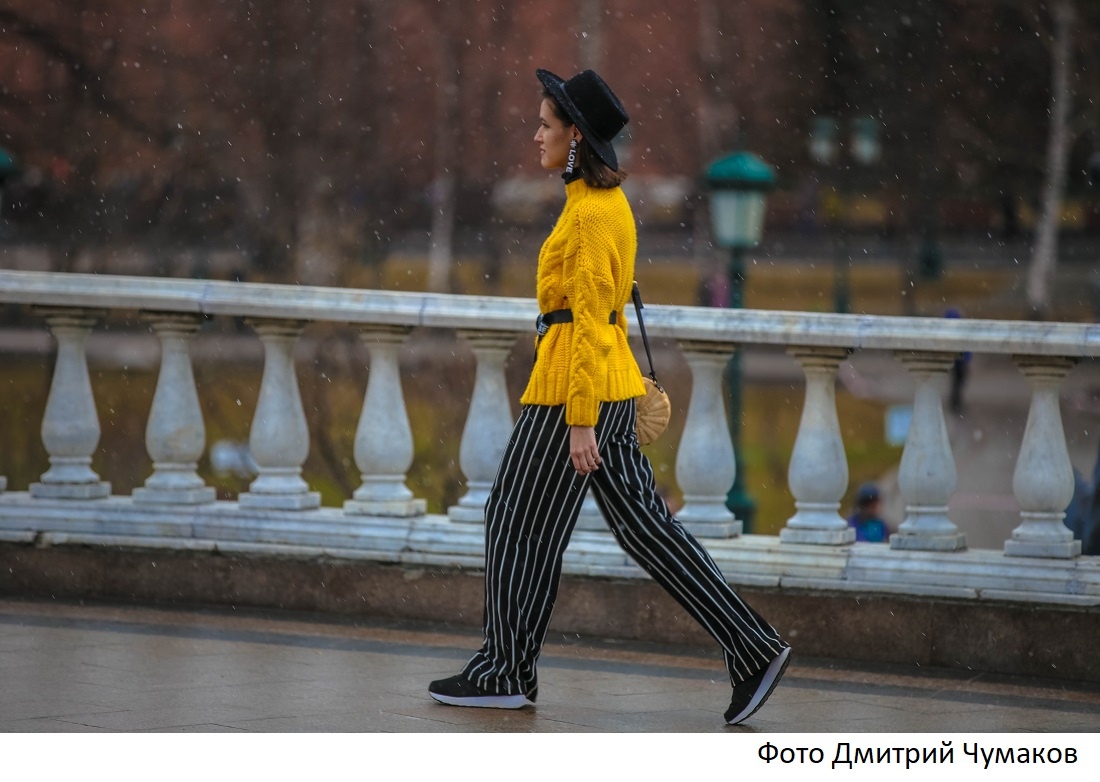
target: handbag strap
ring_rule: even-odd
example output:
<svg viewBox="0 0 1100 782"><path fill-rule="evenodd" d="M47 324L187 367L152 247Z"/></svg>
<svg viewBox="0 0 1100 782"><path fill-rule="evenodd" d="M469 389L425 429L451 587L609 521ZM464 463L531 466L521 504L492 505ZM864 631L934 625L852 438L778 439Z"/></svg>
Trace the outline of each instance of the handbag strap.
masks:
<svg viewBox="0 0 1100 782"><path fill-rule="evenodd" d="M635 309L640 331L650 368L649 376L652 380L659 390L663 390L660 385L656 376L649 342L646 331L642 314L643 305L638 284L634 280L632 291L632 298Z"/></svg>

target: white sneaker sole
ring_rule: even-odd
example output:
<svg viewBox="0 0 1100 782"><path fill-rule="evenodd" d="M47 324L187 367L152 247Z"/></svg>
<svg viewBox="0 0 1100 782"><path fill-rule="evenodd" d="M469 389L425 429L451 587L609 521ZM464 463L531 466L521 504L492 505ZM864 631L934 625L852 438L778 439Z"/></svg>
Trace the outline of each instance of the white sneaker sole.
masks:
<svg viewBox="0 0 1100 782"><path fill-rule="evenodd" d="M525 694L514 695L492 695L468 697L455 697L429 692L429 694L434 700L447 705L465 707L507 709L518 709L530 704Z"/></svg>
<svg viewBox="0 0 1100 782"><path fill-rule="evenodd" d="M786 666L792 648L788 646L770 663L766 673L753 697L742 711L733 718L726 722L730 725L735 725L745 720L759 709L775 687Z"/></svg>

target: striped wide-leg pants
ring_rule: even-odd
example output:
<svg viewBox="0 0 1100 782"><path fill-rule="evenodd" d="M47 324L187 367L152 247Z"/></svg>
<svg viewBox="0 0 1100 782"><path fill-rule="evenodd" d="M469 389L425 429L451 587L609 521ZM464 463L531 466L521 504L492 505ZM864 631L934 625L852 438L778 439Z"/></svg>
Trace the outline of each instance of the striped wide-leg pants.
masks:
<svg viewBox="0 0 1100 782"><path fill-rule="evenodd" d="M688 611L719 643L733 685L742 681L769 663L784 648L776 630L735 594L708 553L671 514L656 488L651 466L640 450L635 435L635 402L602 403L596 434L602 466L586 477L575 472L569 456L570 427L565 423L565 406L524 406L504 454L486 506L485 643L464 668L464 675L480 687L496 694L526 694L537 685L536 665L556 600L564 552L577 519L586 490L590 489L620 546Z"/></svg>

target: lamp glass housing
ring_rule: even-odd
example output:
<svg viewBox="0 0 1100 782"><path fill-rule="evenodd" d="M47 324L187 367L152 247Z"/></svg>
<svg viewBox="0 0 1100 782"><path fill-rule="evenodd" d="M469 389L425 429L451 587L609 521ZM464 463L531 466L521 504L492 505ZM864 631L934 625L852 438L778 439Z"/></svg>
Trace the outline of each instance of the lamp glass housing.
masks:
<svg viewBox="0 0 1100 782"><path fill-rule="evenodd" d="M745 190L725 189L712 191L710 198L711 219L715 237L720 246L728 248L748 248L757 246L761 241L765 216L766 194L763 190Z"/></svg>

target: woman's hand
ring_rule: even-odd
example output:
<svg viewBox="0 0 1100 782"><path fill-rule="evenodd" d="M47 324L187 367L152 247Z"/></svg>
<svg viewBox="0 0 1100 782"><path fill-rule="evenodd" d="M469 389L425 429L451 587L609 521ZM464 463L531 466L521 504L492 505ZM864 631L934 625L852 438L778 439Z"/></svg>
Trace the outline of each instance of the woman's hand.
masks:
<svg viewBox="0 0 1100 782"><path fill-rule="evenodd" d="M570 456L574 467L579 474L586 475L598 469L601 462L598 450L594 427L570 426Z"/></svg>

